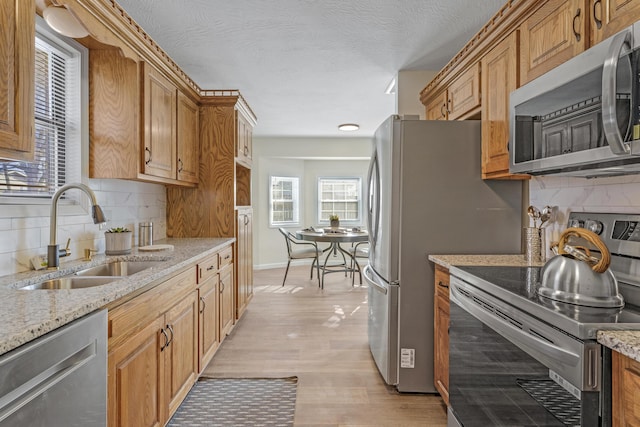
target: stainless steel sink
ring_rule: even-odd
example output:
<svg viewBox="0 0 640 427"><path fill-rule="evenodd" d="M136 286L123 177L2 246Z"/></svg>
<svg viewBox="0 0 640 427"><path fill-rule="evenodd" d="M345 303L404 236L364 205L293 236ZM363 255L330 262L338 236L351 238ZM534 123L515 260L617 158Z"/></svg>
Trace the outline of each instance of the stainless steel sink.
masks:
<svg viewBox="0 0 640 427"><path fill-rule="evenodd" d="M82 277L74 276L70 277L63 277L49 280L39 283L30 285L20 288L23 290L37 290L72 289L78 289L87 288L104 285L108 283L113 282L119 279L118 277Z"/></svg>
<svg viewBox="0 0 640 427"><path fill-rule="evenodd" d="M159 261L116 261L81 270L75 273L76 276L128 276L139 272L158 265Z"/></svg>

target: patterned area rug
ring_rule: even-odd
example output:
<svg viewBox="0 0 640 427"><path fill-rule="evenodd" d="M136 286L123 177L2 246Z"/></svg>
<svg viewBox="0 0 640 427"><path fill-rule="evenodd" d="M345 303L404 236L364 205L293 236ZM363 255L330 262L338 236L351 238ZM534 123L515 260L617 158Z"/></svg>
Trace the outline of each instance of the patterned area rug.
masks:
<svg viewBox="0 0 640 427"><path fill-rule="evenodd" d="M218 378L202 378L196 383L187 396L168 424L171 427L252 426L293 426L296 397L297 377L288 378L246 378L242 379Z"/></svg>

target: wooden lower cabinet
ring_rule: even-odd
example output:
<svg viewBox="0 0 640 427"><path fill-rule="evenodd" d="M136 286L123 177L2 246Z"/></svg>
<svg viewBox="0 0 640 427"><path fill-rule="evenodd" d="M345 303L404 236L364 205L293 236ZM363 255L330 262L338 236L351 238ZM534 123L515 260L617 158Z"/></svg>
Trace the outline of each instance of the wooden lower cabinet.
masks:
<svg viewBox="0 0 640 427"><path fill-rule="evenodd" d="M217 274L208 280L200 286L198 290L199 294L199 357L198 368L201 373L213 357L220 343L219 328L220 322L218 277Z"/></svg>
<svg viewBox="0 0 640 427"><path fill-rule="evenodd" d="M220 302L219 306L220 314L220 336L221 342L227 334L232 330L234 324L235 318L234 290L233 269L233 264L230 264L221 270L219 274L219 294Z"/></svg>
<svg viewBox="0 0 640 427"><path fill-rule="evenodd" d="M449 335L448 331L449 327L449 270L436 264L435 278L434 301L434 385L446 404L449 405Z"/></svg>
<svg viewBox="0 0 640 427"><path fill-rule="evenodd" d="M198 316L197 291L195 290L165 314L165 327L169 332L169 343L164 347L165 357L165 370L167 377L166 381L168 404L168 415L167 419L173 415L195 382L198 374Z"/></svg>
<svg viewBox="0 0 640 427"><path fill-rule="evenodd" d="M612 351L612 401L613 427L623 427L640 426L640 404L637 397L640 396L640 362L632 359L616 351Z"/></svg>
<svg viewBox="0 0 640 427"><path fill-rule="evenodd" d="M236 293L235 297L236 301L236 318L239 319L248 305L253 295L253 270L252 239L253 211L251 207L238 208L236 223L237 234L236 248L237 252L235 260L236 264Z"/></svg>
<svg viewBox="0 0 640 427"><path fill-rule="evenodd" d="M163 426L166 418L166 410L163 404L165 397L164 353L160 351L164 341L164 336L160 333L164 326L164 314L151 322L139 332L119 346L108 351L108 427L141 426Z"/></svg>

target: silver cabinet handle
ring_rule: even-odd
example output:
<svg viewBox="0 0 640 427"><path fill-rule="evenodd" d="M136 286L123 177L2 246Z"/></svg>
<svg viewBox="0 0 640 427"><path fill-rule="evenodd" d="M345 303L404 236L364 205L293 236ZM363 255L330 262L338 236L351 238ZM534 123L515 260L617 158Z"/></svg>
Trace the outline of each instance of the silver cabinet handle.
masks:
<svg viewBox="0 0 640 427"><path fill-rule="evenodd" d="M619 57L625 45L631 48L632 38L631 31L627 30L614 36L610 49L609 56L605 61L603 68L602 79L602 118L603 130L607 141L612 152L617 155L622 155L630 153L630 148L625 143L619 130L616 109L616 103L617 71Z"/></svg>
<svg viewBox="0 0 640 427"><path fill-rule="evenodd" d="M206 307L206 303L204 299L204 297L200 297L199 299L202 304L202 308L198 311L201 313L203 313Z"/></svg>
<svg viewBox="0 0 640 427"><path fill-rule="evenodd" d="M222 293L224 291L225 287L225 285L223 281L221 279L220 281L220 286L221 284L220 293Z"/></svg>

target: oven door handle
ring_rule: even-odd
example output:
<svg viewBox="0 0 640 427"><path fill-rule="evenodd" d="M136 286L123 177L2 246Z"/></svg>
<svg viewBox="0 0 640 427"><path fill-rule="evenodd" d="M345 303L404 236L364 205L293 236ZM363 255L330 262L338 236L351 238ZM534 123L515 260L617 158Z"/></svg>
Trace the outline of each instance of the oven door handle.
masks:
<svg viewBox="0 0 640 427"><path fill-rule="evenodd" d="M473 303L469 303L464 296L461 295L456 285L450 282L450 299L463 309L494 330L528 353L552 358L563 365L577 366L580 362L580 355L566 350L536 336L521 330L485 311L481 308Z"/></svg>

